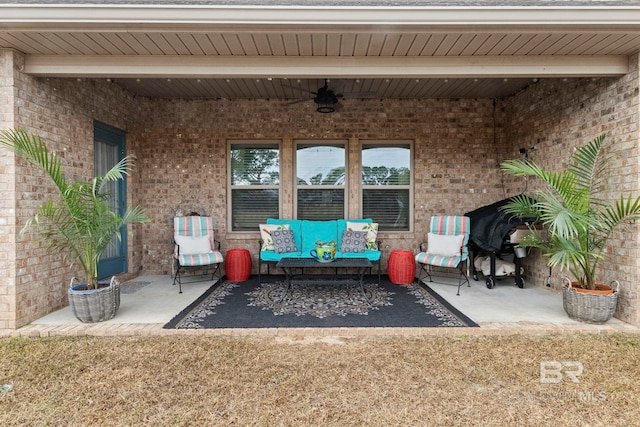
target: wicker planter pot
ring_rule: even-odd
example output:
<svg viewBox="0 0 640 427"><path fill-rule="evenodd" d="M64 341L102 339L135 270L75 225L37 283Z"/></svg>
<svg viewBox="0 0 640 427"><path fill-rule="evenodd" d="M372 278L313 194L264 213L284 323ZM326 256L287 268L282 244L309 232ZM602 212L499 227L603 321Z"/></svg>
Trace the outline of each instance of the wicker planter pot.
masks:
<svg viewBox="0 0 640 427"><path fill-rule="evenodd" d="M81 284L73 285L76 279L72 279L68 294L69 302L75 316L83 323L92 323L101 322L113 318L118 310L120 305L120 284L114 276L110 282L99 282L103 287L93 290L86 290L86 284Z"/></svg>
<svg viewBox="0 0 640 427"><path fill-rule="evenodd" d="M618 296L618 284L615 289L606 285L597 285L598 289L593 292L582 289L577 290L567 279L563 287L563 305L566 312L571 319L586 323L597 324L601 324L607 322L613 315L616 308ZM603 292L603 288L608 288L609 290ZM616 285L619 282L615 281Z"/></svg>

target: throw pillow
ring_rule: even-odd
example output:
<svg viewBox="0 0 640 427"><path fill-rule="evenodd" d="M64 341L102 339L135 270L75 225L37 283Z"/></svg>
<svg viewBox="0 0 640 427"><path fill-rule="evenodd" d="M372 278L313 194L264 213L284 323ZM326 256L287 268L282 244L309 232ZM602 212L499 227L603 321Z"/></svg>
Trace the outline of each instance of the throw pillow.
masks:
<svg viewBox="0 0 640 427"><path fill-rule="evenodd" d="M210 238L208 234L204 236L175 236L175 241L179 246L179 251L180 255L188 255L209 253L212 252Z"/></svg>
<svg viewBox="0 0 640 427"><path fill-rule="evenodd" d="M294 237L293 230L275 230L271 232L274 244L274 248L275 252L279 254L293 252L297 252L298 250Z"/></svg>
<svg viewBox="0 0 640 427"><path fill-rule="evenodd" d="M428 248L427 252L432 255L447 257L453 257L460 256L462 243L463 243L464 235L443 235L431 233L428 233Z"/></svg>
<svg viewBox="0 0 640 427"><path fill-rule="evenodd" d="M358 231L344 230L342 235L341 246L341 251L347 253L347 252L356 253L364 253L366 245L366 241L367 231Z"/></svg>
<svg viewBox="0 0 640 427"><path fill-rule="evenodd" d="M347 221L346 228L350 231L367 231L366 244L366 249L373 250L378 250L377 242L376 242L378 230L378 223L368 222L355 222Z"/></svg>
<svg viewBox="0 0 640 427"><path fill-rule="evenodd" d="M263 244L261 250L266 251L268 250L273 251L274 249L274 243L272 237L272 232L276 230L287 230L290 228L289 224L259 224L259 227Z"/></svg>

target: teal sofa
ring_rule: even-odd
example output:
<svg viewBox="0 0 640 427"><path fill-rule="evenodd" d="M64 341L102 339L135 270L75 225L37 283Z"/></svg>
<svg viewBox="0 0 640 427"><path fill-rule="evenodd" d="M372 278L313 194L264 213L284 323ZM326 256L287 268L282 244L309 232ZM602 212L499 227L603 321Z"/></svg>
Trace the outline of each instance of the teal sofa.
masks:
<svg viewBox="0 0 640 427"><path fill-rule="evenodd" d="M372 219L341 219L321 221L267 218L266 225L288 225L293 234L298 251L294 252L278 253L274 250L266 248L264 240L260 240L259 262L258 273L260 278L263 263L267 266L267 272L270 273L270 265L274 265L283 258L312 258L310 251L316 248L316 241L326 242L335 241L337 245L336 258L368 258L372 264L377 265L377 272L380 277L380 261L382 257L381 242L376 237L375 242L369 242L363 253L341 252L341 241L343 233L347 228L347 222L366 224L373 224Z"/></svg>

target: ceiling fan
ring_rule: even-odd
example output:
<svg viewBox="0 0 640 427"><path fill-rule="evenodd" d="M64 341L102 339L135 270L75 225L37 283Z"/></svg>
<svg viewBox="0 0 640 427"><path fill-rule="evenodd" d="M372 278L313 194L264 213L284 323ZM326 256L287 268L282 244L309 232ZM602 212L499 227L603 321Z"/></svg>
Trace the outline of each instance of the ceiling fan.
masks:
<svg viewBox="0 0 640 427"><path fill-rule="evenodd" d="M317 106L316 111L320 113L332 113L342 108L342 104L338 100L344 96L329 88L329 83L328 79L324 79L324 85L318 88L317 91L307 91L311 94L314 95L312 99ZM307 99L302 100L297 100L288 103L289 105L307 101ZM360 94L359 97L371 97L372 94ZM285 86L297 90L303 90L302 88L291 86Z"/></svg>

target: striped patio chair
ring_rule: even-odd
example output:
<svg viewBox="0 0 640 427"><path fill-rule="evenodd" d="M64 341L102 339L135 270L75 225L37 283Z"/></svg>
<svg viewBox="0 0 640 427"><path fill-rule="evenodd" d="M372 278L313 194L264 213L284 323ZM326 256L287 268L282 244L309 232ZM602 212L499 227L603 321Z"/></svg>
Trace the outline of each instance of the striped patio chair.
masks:
<svg viewBox="0 0 640 427"><path fill-rule="evenodd" d="M220 242L216 242L214 238L213 219L208 216L181 216L179 217L174 217L174 250L173 257L175 261L175 274L173 284L179 283L179 292L182 293L182 277L183 269L193 267L201 268L206 267L212 270L211 280L214 280L216 273L219 273L218 278L221 278L220 265L223 261L223 256L220 250Z"/></svg>
<svg viewBox="0 0 640 427"><path fill-rule="evenodd" d="M430 227L426 242L420 244L419 252L415 258L420 268L419 281L426 277L432 282L431 267L459 269L460 272L457 295L460 295L460 287L465 282L470 286L468 274L469 262L469 253L468 244L470 232L470 218L465 216L432 216Z"/></svg>

